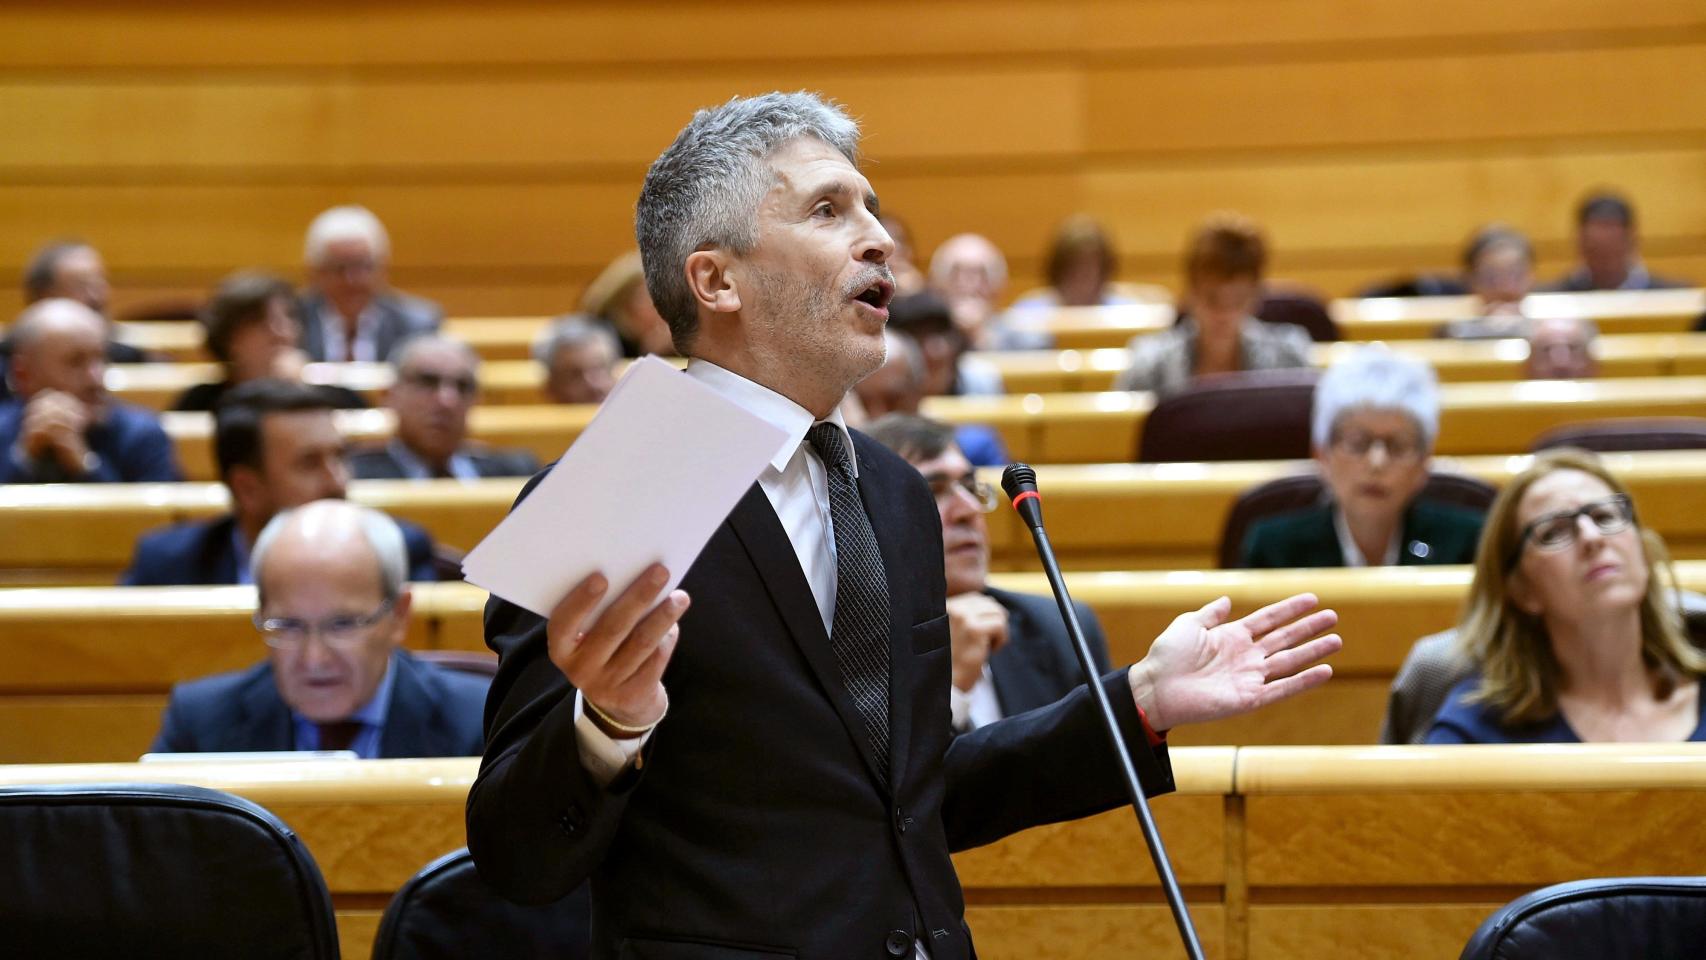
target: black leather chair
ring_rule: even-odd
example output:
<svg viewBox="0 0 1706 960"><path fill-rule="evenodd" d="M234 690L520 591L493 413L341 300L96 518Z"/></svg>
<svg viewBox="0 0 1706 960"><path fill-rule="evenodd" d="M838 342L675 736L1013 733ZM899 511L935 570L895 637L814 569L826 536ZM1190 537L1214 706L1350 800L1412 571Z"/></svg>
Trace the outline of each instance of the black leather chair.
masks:
<svg viewBox="0 0 1706 960"><path fill-rule="evenodd" d="M0 787L0 955L17 960L32 958L190 957L241 960L336 960L339 955L332 904L323 877L304 845L280 819L254 803L223 792L191 786L150 784Z"/></svg>
<svg viewBox="0 0 1706 960"><path fill-rule="evenodd" d="M384 912L374 946L373 960L462 960L469 957L501 957L507 960L582 960L590 955L590 893L585 884L564 899L548 905L522 905L509 902L490 890L480 878L466 848L430 862L398 891Z"/></svg>
<svg viewBox="0 0 1706 960"><path fill-rule="evenodd" d="M1306 458L1310 452L1310 418L1318 370L1302 368L1250 371L1201 377L1176 393L1160 400L1144 421L1137 458L1139 462L1222 461Z"/></svg>
<svg viewBox="0 0 1706 960"><path fill-rule="evenodd" d="M496 676L499 660L497 655L487 651L443 649L444 650L420 650L412 651L414 658L451 670L488 678Z"/></svg>
<svg viewBox="0 0 1706 960"><path fill-rule="evenodd" d="M1340 331L1321 299L1301 290L1281 289L1267 291L1256 312L1258 319L1268 323L1292 324L1304 328L1315 342L1333 342L1341 339Z"/></svg>
<svg viewBox="0 0 1706 960"><path fill-rule="evenodd" d="M1241 549L1251 527L1260 520L1278 514L1306 508L1321 502L1328 495L1325 484L1317 473L1311 472L1277 478L1245 491L1234 503L1227 516L1218 550L1219 565L1223 569L1239 568ZM1460 474L1432 473L1419 496L1424 499L1486 511L1496 495L1496 488L1481 480Z"/></svg>
<svg viewBox="0 0 1706 960"><path fill-rule="evenodd" d="M1554 428L1535 440L1530 449L1535 452L1558 447L1577 447L1600 453L1657 450L1687 450L1706 449L1706 418L1690 417L1659 417L1655 418L1617 418L1587 421Z"/></svg>
<svg viewBox="0 0 1706 960"><path fill-rule="evenodd" d="M1706 950L1706 877L1643 877L1586 880L1553 885L1518 898L1486 919L1462 951L1461 960L1654 960L1700 957Z"/></svg>

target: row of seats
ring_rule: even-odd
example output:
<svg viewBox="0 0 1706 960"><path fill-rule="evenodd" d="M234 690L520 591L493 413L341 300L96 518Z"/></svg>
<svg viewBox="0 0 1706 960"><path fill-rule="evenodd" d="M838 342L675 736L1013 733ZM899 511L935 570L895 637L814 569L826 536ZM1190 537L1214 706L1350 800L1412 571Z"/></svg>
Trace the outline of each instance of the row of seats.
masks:
<svg viewBox="0 0 1706 960"><path fill-rule="evenodd" d="M1266 960L1299 960L1350 953L1363 957L1454 956L1491 911L1529 889L1586 876L1699 872L1694 845L1682 843L1706 795L1706 747L1680 744L1576 748L1484 747L1473 752L1436 748L1176 748L1172 756L1178 793L1155 800L1155 815L1208 955ZM343 957L369 956L386 901L428 862L463 845L463 803L478 761L459 760L0 767L0 792L19 785L149 781L192 784L228 791L266 807L301 838L330 891ZM1166 956L1178 949L1169 915L1131 813L1123 810L1023 833L954 858L981 956L1087 960L1115 955ZM88 856L66 865L84 871L103 862Z"/></svg>
<svg viewBox="0 0 1706 960"><path fill-rule="evenodd" d="M1523 302L1524 314L1534 317L1572 315L1593 320L1603 333L1680 333L1690 330L1706 310L1706 292L1696 288L1671 290L1533 294ZM1343 339L1357 341L1427 339L1444 323L1478 317L1481 305L1474 297L1381 298L1335 301L1328 307ZM1012 321L1018 326L1047 334L1058 348L1090 349L1122 346L1134 336L1164 329L1175 323L1175 309L1169 305L1137 304L1117 306L1064 308L1030 311ZM487 360L526 358L551 318L542 317L462 317L446 319L443 331L469 343ZM159 321L126 325L120 332L121 340L143 349L182 360L204 359L202 327L192 321Z"/></svg>

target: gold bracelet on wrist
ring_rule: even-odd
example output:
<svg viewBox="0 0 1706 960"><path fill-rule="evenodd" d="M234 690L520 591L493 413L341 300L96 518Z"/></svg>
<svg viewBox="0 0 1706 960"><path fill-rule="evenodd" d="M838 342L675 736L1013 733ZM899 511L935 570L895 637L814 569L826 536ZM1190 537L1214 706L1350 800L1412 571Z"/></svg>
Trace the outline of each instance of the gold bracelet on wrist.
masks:
<svg viewBox="0 0 1706 960"><path fill-rule="evenodd" d="M642 736L654 729L667 714L667 702L664 714L648 725L637 727L628 725L616 720L589 700L583 697L583 704L595 716L595 720L608 729L626 737L635 738Z"/></svg>

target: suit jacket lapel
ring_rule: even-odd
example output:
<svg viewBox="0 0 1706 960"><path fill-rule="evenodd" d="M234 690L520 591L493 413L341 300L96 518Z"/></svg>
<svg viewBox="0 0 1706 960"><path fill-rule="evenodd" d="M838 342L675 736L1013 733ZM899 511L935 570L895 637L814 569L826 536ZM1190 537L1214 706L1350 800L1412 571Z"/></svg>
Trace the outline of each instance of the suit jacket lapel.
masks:
<svg viewBox="0 0 1706 960"><path fill-rule="evenodd" d="M898 688L895 679L898 672L909 668L912 657L910 611L898 609L892 601L893 584L914 575L916 557L907 556L908 532L905 516L899 511L897 499L878 488L875 468L866 458L860 457L858 485L865 508L882 557L886 581L890 586L889 664L890 784L898 783L907 768L910 733L910 699L903 688ZM857 441L853 446L856 452L860 445Z"/></svg>
<svg viewBox="0 0 1706 960"><path fill-rule="evenodd" d="M862 720L844 684L810 587L800 566L794 548L761 486L755 482L728 518L729 525L745 549L775 607L832 704L868 769L876 776L878 768Z"/></svg>
<svg viewBox="0 0 1706 960"><path fill-rule="evenodd" d="M240 694L243 708L238 728L229 732L229 743L242 745L240 750L296 750L295 733L289 710L279 695L270 664L259 669L247 680Z"/></svg>
<svg viewBox="0 0 1706 960"><path fill-rule="evenodd" d="M446 750L440 742L439 701L414 661L397 651L390 656L393 675L391 694L380 739L379 756L383 758L402 758L453 755L455 749Z"/></svg>

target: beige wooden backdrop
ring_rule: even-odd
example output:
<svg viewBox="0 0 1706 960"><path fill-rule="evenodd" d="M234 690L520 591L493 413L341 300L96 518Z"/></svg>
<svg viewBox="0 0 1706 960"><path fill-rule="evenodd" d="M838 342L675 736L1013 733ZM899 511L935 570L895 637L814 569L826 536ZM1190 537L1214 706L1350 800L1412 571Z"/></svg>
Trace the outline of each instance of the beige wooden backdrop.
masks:
<svg viewBox="0 0 1706 960"><path fill-rule="evenodd" d="M302 229L315 211L341 201L371 205L393 229L396 281L464 315L555 312L570 305L592 273L628 243L632 202L644 167L696 106L771 88L815 88L842 99L865 123L871 173L887 207L909 218L924 252L955 230L986 231L1011 253L1017 288L1036 281L1044 239L1060 217L1084 209L1104 215L1125 251L1125 278L1172 284L1181 238L1210 209L1239 208L1269 224L1279 273L1341 294L1390 271L1449 267L1463 236L1481 220L1506 219L1536 236L1547 274L1566 263L1571 202L1590 185L1618 184L1639 203L1653 268L1706 281L1706 5L1696 0L1028 0L817 2L340 3L20 2L0 8L0 272L14 277L31 249L56 234L82 234L109 254L121 307L164 295L197 291L239 264L297 273Z"/></svg>

